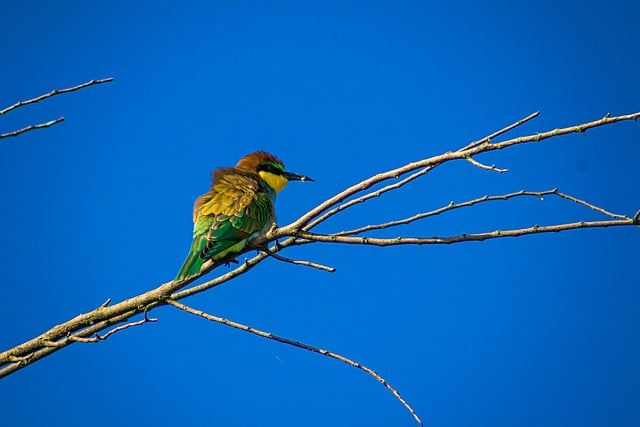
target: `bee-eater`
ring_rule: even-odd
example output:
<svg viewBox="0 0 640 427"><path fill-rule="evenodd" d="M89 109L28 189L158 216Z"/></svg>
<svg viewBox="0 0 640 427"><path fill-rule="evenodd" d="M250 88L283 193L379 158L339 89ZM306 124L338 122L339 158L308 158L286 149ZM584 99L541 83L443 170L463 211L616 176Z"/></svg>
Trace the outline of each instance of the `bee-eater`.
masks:
<svg viewBox="0 0 640 427"><path fill-rule="evenodd" d="M220 168L213 171L210 190L196 199L193 211L193 242L188 255L175 280L181 280L200 273L204 263L208 261L224 263L233 259L235 254L242 252L249 241L262 234L266 233L276 221L274 204L276 196L290 181L314 181L309 177L285 171L284 163L273 155L263 151L257 151L243 157L234 168Z"/></svg>

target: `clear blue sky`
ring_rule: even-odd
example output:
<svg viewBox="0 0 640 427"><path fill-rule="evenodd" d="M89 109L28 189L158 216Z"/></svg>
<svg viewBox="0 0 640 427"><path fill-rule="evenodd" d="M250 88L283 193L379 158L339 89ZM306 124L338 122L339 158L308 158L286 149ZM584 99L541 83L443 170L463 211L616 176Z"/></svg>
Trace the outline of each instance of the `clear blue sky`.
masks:
<svg viewBox="0 0 640 427"><path fill-rule="evenodd" d="M316 183L290 185L277 199L279 222L285 224L345 186L384 169L460 147L534 111L543 115L517 132L532 133L640 109L639 2L448 2L210 2L60 3L24 1L0 5L0 106L96 78L114 76L115 82L22 108L0 118L0 133L65 115L65 123L0 142L1 217L0 260L3 296L0 305L0 348L4 350L101 303L108 297L118 302L173 278L190 245L192 200L207 189L212 168L233 165L243 155L259 148L277 153L291 170L314 177ZM337 267L335 275L269 260L237 280L186 301L199 309L347 355L379 371L405 396L429 426L640 426L640 273L638 269L638 228L589 230L448 246L375 248L308 245L283 253ZM230 329L166 307L153 312L159 322L123 332L100 344L76 344L0 381L0 421L5 426L166 425L195 426L412 426L413 419L383 387L361 372L336 361ZM625 123L479 158L511 170L502 176L461 163L441 168L397 194L336 218L323 227L324 232L401 217L480 195L557 188L629 216L640 208L639 123ZM597 214L551 198L498 203L448 215L391 233L431 236L599 218Z"/></svg>

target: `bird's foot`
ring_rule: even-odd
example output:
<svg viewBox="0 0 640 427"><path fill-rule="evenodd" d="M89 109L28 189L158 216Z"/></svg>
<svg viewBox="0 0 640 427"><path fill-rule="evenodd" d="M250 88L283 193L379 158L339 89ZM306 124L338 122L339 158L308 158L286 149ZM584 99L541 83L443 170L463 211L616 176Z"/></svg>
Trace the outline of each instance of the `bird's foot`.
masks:
<svg viewBox="0 0 640 427"><path fill-rule="evenodd" d="M231 265L232 264L239 264L239 261L236 259L232 259L228 261L227 261L224 263L225 267L229 268Z"/></svg>

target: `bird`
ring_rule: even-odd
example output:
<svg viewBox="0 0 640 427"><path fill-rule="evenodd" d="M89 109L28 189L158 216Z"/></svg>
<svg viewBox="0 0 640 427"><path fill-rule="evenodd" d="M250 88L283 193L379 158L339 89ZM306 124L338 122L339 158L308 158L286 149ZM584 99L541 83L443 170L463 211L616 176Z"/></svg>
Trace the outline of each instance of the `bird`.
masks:
<svg viewBox="0 0 640 427"><path fill-rule="evenodd" d="M193 210L193 241L187 257L174 280L181 281L201 273L211 263L230 263L238 253L242 252L250 241L267 232L276 221L275 210L275 199L277 194L284 189L289 181L314 181L312 178L285 170L284 163L274 155L265 151L257 151L244 156L233 168L218 168L213 171L210 190L196 199Z"/></svg>

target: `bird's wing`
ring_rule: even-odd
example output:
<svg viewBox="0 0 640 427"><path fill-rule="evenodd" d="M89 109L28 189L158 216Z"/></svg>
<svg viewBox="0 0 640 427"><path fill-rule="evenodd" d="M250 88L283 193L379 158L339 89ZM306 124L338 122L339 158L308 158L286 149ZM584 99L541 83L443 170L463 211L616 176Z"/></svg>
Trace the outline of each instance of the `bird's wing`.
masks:
<svg viewBox="0 0 640 427"><path fill-rule="evenodd" d="M263 191L257 178L246 174L240 173L233 169L214 171L214 184L210 192L200 197L194 207L194 237L205 237L206 241L202 248L201 258L210 258L227 249L268 225L273 219L273 203L269 195Z"/></svg>

